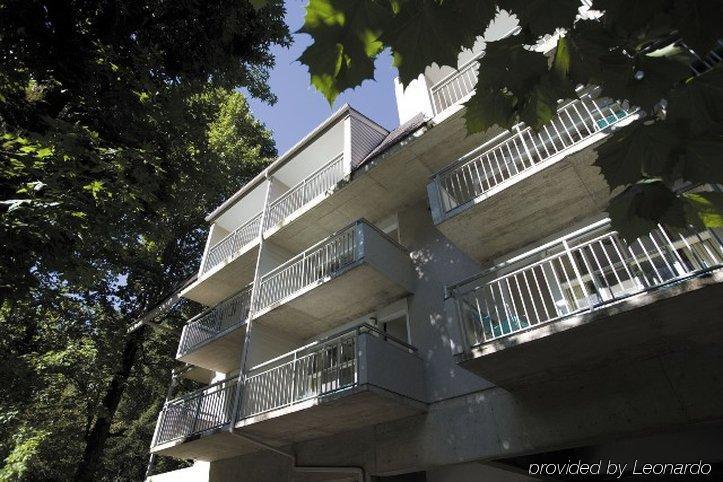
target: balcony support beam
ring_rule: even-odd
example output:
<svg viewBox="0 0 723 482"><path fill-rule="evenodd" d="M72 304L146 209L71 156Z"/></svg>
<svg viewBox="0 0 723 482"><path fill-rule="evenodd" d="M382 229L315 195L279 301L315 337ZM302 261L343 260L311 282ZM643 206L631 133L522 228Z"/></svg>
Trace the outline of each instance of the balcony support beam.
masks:
<svg viewBox="0 0 723 482"><path fill-rule="evenodd" d="M347 473L356 475L358 482L368 482L369 478L363 467L359 466L323 466L299 465L297 461L297 457L295 453L290 453L246 435L237 432L232 429L230 433L233 435L262 449L268 450L285 457L291 461L291 468L293 472L306 473Z"/></svg>

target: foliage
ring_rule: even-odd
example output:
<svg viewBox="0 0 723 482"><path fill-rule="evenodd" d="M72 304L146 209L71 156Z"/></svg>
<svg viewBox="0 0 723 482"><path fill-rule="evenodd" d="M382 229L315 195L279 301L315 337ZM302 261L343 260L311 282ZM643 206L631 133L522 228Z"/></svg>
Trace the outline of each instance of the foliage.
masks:
<svg viewBox="0 0 723 482"><path fill-rule="evenodd" d="M718 20L723 17L723 2L706 0L640 0L632 7L627 0L595 0L592 7L603 15L579 17L579 0L365 0L357 2L338 0L310 0L304 25L300 31L312 35L314 42L299 59L309 67L312 84L332 102L342 90L357 86L374 76L373 61L386 47L392 51L402 84L407 85L433 64L456 67L459 50L469 49L501 10L514 14L519 21L520 33L487 43L484 56L480 58L479 79L475 93L466 104L465 117L468 133L481 132L495 124L507 128L521 121L537 129L552 119L560 100L574 98L576 86L599 85L605 95L640 108L648 120L618 131L599 150L597 163L611 188L619 188L610 203L610 213L624 237L639 233L639 226L665 218L679 226L714 219L697 210L703 205L692 203L674 189L682 182L721 182L723 166L717 155L723 149L723 85L720 65L696 78L689 66L698 55L705 56L723 36ZM555 34L558 42L551 56L533 46ZM632 210L642 215L640 219L618 217ZM717 195L711 195L710 203L721 204Z"/></svg>
<svg viewBox="0 0 723 482"><path fill-rule="evenodd" d="M182 2L163 0L101 2L0 0L0 246L0 447L3 477L27 480L141 480L157 411L165 393L178 336L141 330L128 335L127 327L196 270L205 240L203 216L266 165L276 153L269 131L252 117L244 97L233 89L244 86L252 95L273 102L266 80L273 61L269 46L289 43L282 2ZM178 327L184 316L198 307L186 306L166 324Z"/></svg>

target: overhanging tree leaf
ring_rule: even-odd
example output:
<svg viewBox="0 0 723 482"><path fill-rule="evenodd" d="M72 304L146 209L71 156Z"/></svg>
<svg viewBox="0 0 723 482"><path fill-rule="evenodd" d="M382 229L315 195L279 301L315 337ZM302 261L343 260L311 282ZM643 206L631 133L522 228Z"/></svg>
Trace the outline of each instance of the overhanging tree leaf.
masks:
<svg viewBox="0 0 723 482"><path fill-rule="evenodd" d="M374 60L383 47L378 37L392 18L392 12L380 2L372 1L349 2L341 0L310 0L307 10L304 25L298 32L310 34L315 40L303 53L298 60L309 67L312 84L332 103L339 93L347 89L357 87L365 80L374 78Z"/></svg>
<svg viewBox="0 0 723 482"><path fill-rule="evenodd" d="M687 221L695 227L712 229L723 228L723 193L717 192L700 192L696 193L687 193L682 196L685 202L686 216Z"/></svg>
<svg viewBox="0 0 723 482"><path fill-rule="evenodd" d="M668 105L666 110L668 119L681 125L694 136L723 132L723 66L718 65L709 71L691 79L677 88L670 94Z"/></svg>
<svg viewBox="0 0 723 482"><path fill-rule="evenodd" d="M494 14L494 3L489 0L483 0L476 2L461 0L407 0L399 3L398 12L379 39L392 49L395 64L399 71L400 80L405 86L424 72L425 68L435 63L440 66L444 65L456 67L459 51L464 47L471 47L477 36L482 34Z"/></svg>
<svg viewBox="0 0 723 482"><path fill-rule="evenodd" d="M520 21L520 25L529 30L534 38L539 37L545 34L552 34L558 28L568 28L572 26L581 4L578 0L501 0L499 3L500 8L511 12L517 15Z"/></svg>
<svg viewBox="0 0 723 482"><path fill-rule="evenodd" d="M680 144L679 133L675 126L664 122L639 123L626 127L615 133L596 149L597 157L595 163L601 170L603 176L611 189L622 186L633 184L642 177L663 177L669 169L675 167L678 158L677 153Z"/></svg>
<svg viewBox="0 0 723 482"><path fill-rule="evenodd" d="M706 136L702 138L689 140L685 145L685 150L682 160L681 176L685 180L696 183L704 183L708 182L719 183L723 183L723 132Z"/></svg>
<svg viewBox="0 0 723 482"><path fill-rule="evenodd" d="M514 123L514 111L516 100L511 94L487 89L478 88L475 93L466 104L466 109L464 115L466 126L468 132L483 132L495 125L505 128L511 128Z"/></svg>
<svg viewBox="0 0 723 482"><path fill-rule="evenodd" d="M516 36L511 36L504 39L488 43L483 56L480 60L478 86L497 90L506 88L517 96L529 92L532 88L548 70L548 62L544 55L524 47Z"/></svg>
<svg viewBox="0 0 723 482"><path fill-rule="evenodd" d="M570 83L565 80L561 80L557 72L553 70L543 76L539 83L535 85L530 93L524 98L522 107L519 112L519 118L527 125L536 130L538 130L555 116L560 100L568 99L576 96L575 92Z"/></svg>
<svg viewBox="0 0 723 482"><path fill-rule="evenodd" d="M668 188L662 181L654 179L646 179L628 187L622 192L611 199L608 208L612 228L616 231L625 239L630 241L646 235L660 223L683 230L687 225L685 212L683 204L673 191Z"/></svg>
<svg viewBox="0 0 723 482"><path fill-rule="evenodd" d="M699 55L703 56L714 47L716 43L721 37L721 29L720 20L723 16L723 6L720 1L700 0L675 0L672 15L675 20L675 24L684 42Z"/></svg>
<svg viewBox="0 0 723 482"><path fill-rule="evenodd" d="M537 129L553 117L559 99L572 98L572 86L598 86L603 95L641 109L649 125L621 130L600 147L598 163L611 188L634 185L648 177L655 177L668 186L681 179L717 181L719 172L714 155L719 139L715 136L723 131L723 82L720 65L694 79L690 65L692 58L685 45L690 46L703 58L722 36L719 19L723 16L723 4L718 1L696 0L595 0L591 9L603 12L598 19L575 19L579 3L566 0L552 1L492 0L485 2L466 0L395 0L389 2L390 18L378 38L384 47L391 47L404 85L420 76L430 64L455 66L460 47L469 47L477 36L485 30L496 9L506 9L516 15L522 27L518 35L488 43L481 59L476 92L465 105L465 121L469 133L483 131L494 125L509 127L520 120ZM552 60L525 47L560 26L565 27ZM328 48L330 60L325 60L322 71L343 72L344 63L337 60L349 51ZM646 185L644 192L658 192ZM369 64L363 75L370 75Z"/></svg>

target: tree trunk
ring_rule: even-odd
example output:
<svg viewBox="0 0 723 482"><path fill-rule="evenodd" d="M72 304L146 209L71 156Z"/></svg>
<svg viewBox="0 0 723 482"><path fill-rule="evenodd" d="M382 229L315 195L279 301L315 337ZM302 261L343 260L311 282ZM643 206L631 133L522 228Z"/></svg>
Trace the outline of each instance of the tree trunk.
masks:
<svg viewBox="0 0 723 482"><path fill-rule="evenodd" d="M98 415L89 433L83 455L76 472L75 480L79 482L91 482L97 479L95 475L99 465L110 430L111 424L127 385L127 381L130 375L136 360L136 355L144 340L147 327L144 325L128 335L125 342L120 363L112 378L98 411Z"/></svg>

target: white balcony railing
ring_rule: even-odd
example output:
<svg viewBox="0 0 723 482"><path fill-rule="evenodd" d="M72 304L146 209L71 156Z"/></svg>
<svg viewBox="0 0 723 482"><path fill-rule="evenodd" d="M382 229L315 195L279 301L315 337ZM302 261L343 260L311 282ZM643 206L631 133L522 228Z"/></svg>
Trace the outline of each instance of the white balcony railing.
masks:
<svg viewBox="0 0 723 482"><path fill-rule="evenodd" d="M717 234L712 231L677 233L660 226L648 235L628 244L610 230L608 221L604 220L501 264L477 277L451 288L452 295L456 300L463 329L470 347L517 333L533 327L588 310L593 310L620 299L720 266L723 262L723 247Z"/></svg>
<svg viewBox="0 0 723 482"><path fill-rule="evenodd" d="M566 151L631 115L618 104L608 99L593 99L586 96L562 106L551 122L545 125L536 133L530 128L514 127L514 133L501 141L495 141L491 147L484 146L449 166L433 176L432 183L442 212L444 216L496 187L514 180L544 162L556 157L561 159Z"/></svg>
<svg viewBox="0 0 723 482"><path fill-rule="evenodd" d="M408 344L385 333L370 325L363 324L343 333L301 348L258 366L251 370L245 380L239 420L296 404L353 387L359 382L358 339L361 334L367 334L378 337L400 349L413 353L417 350Z"/></svg>
<svg viewBox="0 0 723 482"><path fill-rule="evenodd" d="M167 402L160 413L152 446L156 446L192 435L222 427L231 422L238 378L231 379L222 381L205 388Z"/></svg>
<svg viewBox="0 0 723 482"><path fill-rule="evenodd" d="M293 296L309 286L323 280L359 260L363 254L359 248L358 241L360 235L359 221L292 258L260 278L258 299L256 312L262 310Z"/></svg>
<svg viewBox="0 0 723 482"><path fill-rule="evenodd" d="M239 253L249 244L253 241L258 238L261 219L261 213L259 213L224 238L209 249L207 256L202 269L201 274L205 273L224 261L234 258Z"/></svg>
<svg viewBox="0 0 723 482"><path fill-rule="evenodd" d="M275 227L319 196L324 195L344 178L344 171L343 154L340 154L329 162L314 172L273 201L269 205L264 224L264 231Z"/></svg>
<svg viewBox="0 0 723 482"><path fill-rule="evenodd" d="M429 88L434 114L437 115L449 108L461 102L474 91L478 80L478 73L480 65L479 60L484 54L484 51L466 62L457 69L447 75L438 81ZM519 32L520 27L514 27L499 38L505 38Z"/></svg>
<svg viewBox="0 0 723 482"><path fill-rule="evenodd" d="M248 286L236 294L212 308L189 320L183 328L177 354L178 358L192 351L201 344L218 336L234 326L238 326L246 321L249 315L252 287Z"/></svg>
<svg viewBox="0 0 723 482"><path fill-rule="evenodd" d="M475 57L461 66L459 69L449 74L435 84L430 88L430 92L434 114L439 114L450 107L460 102L474 91L478 80L479 57Z"/></svg>

